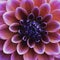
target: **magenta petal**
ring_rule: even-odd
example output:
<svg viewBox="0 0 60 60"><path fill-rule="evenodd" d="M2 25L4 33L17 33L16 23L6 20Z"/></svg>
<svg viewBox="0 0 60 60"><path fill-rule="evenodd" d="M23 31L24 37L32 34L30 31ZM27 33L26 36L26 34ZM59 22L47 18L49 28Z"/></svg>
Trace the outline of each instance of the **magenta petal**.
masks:
<svg viewBox="0 0 60 60"><path fill-rule="evenodd" d="M57 43L50 43L46 45L45 46L45 53L49 55L58 55L60 51L59 46L59 44Z"/></svg>
<svg viewBox="0 0 60 60"><path fill-rule="evenodd" d="M13 35L13 33L9 31L8 26L5 24L4 24L0 26L0 38L5 39L10 39Z"/></svg>
<svg viewBox="0 0 60 60"><path fill-rule="evenodd" d="M60 9L60 0L52 0L50 3L51 9L52 11L56 9Z"/></svg>
<svg viewBox="0 0 60 60"><path fill-rule="evenodd" d="M11 55L4 54L1 50L0 52L0 60L10 60L11 56L10 58Z"/></svg>
<svg viewBox="0 0 60 60"><path fill-rule="evenodd" d="M3 46L5 41L1 39L0 40L0 51L2 51L3 50Z"/></svg>
<svg viewBox="0 0 60 60"><path fill-rule="evenodd" d="M18 54L19 53L15 52L11 55L11 60L23 60L23 56Z"/></svg>
<svg viewBox="0 0 60 60"><path fill-rule="evenodd" d="M16 0L9 0L7 1L6 10L9 11L15 11L16 8L20 6L20 2Z"/></svg>
<svg viewBox="0 0 60 60"><path fill-rule="evenodd" d="M4 24L3 15L5 12L6 11L0 11L0 25L3 24Z"/></svg>
<svg viewBox="0 0 60 60"><path fill-rule="evenodd" d="M36 18L39 14L39 8L38 7L34 7L32 11L32 12Z"/></svg>
<svg viewBox="0 0 60 60"><path fill-rule="evenodd" d="M27 53L23 55L24 60L37 60L37 55L34 51L30 49Z"/></svg>
<svg viewBox="0 0 60 60"><path fill-rule="evenodd" d="M55 58L55 60L60 60L60 58Z"/></svg>
<svg viewBox="0 0 60 60"><path fill-rule="evenodd" d="M7 11L9 12L5 12L3 15L4 22L8 25L12 25L10 24L17 22L17 20L15 16L15 12L13 11Z"/></svg>
<svg viewBox="0 0 60 60"><path fill-rule="evenodd" d="M26 44L26 42L20 42L17 46L17 51L19 55L22 55L28 52L29 48Z"/></svg>
<svg viewBox="0 0 60 60"><path fill-rule="evenodd" d="M43 4L46 3L46 0L34 0L34 5L40 7L42 3Z"/></svg>
<svg viewBox="0 0 60 60"><path fill-rule="evenodd" d="M48 33L49 39L50 37L50 42L55 43L60 42L60 35L58 33L54 32L50 33L52 32Z"/></svg>
<svg viewBox="0 0 60 60"><path fill-rule="evenodd" d="M27 19L27 11L24 9L20 7L16 8L16 10L15 15L18 20L25 19L23 20Z"/></svg>
<svg viewBox="0 0 60 60"><path fill-rule="evenodd" d="M7 1L2 1L4 2L0 1L0 11L6 11L6 5Z"/></svg>
<svg viewBox="0 0 60 60"><path fill-rule="evenodd" d="M25 10L29 13L31 13L32 8L33 10L34 4L33 0L22 0L21 5L22 8L27 9Z"/></svg>
<svg viewBox="0 0 60 60"><path fill-rule="evenodd" d="M56 55L53 57L60 58L60 54Z"/></svg>
<svg viewBox="0 0 60 60"><path fill-rule="evenodd" d="M47 23L50 22L53 16L50 14L46 14L48 15L44 16L43 21Z"/></svg>
<svg viewBox="0 0 60 60"><path fill-rule="evenodd" d="M48 3L52 0L47 0L47 4Z"/></svg>
<svg viewBox="0 0 60 60"><path fill-rule="evenodd" d="M50 9L51 9L49 4L47 3L43 4L42 4L39 9L40 9L40 14L41 16L45 16L45 15L50 13Z"/></svg>
<svg viewBox="0 0 60 60"><path fill-rule="evenodd" d="M52 56L50 56L46 54L41 54L43 55L38 55L38 60L54 60L54 57Z"/></svg>
<svg viewBox="0 0 60 60"><path fill-rule="evenodd" d="M60 33L60 29L56 31L59 35Z"/></svg>
<svg viewBox="0 0 60 60"><path fill-rule="evenodd" d="M60 9L57 9L52 12L53 18L53 20L55 20L59 22L60 22Z"/></svg>
<svg viewBox="0 0 60 60"><path fill-rule="evenodd" d="M3 48L3 52L7 54L10 54L16 51L16 44L12 43L10 40L6 40L6 42L4 44Z"/></svg>
<svg viewBox="0 0 60 60"><path fill-rule="evenodd" d="M33 48L34 48L35 44L34 40L30 41L32 40L28 40L27 43L28 47Z"/></svg>
<svg viewBox="0 0 60 60"><path fill-rule="evenodd" d="M35 45L34 50L37 54L43 54L45 50L45 45L43 43L39 43Z"/></svg>
<svg viewBox="0 0 60 60"><path fill-rule="evenodd" d="M42 37L42 42L46 44L48 44L50 41L49 37L47 35Z"/></svg>
<svg viewBox="0 0 60 60"><path fill-rule="evenodd" d="M60 25L58 21L51 20L47 25L46 30L50 32L54 32L58 30L60 27Z"/></svg>
<svg viewBox="0 0 60 60"><path fill-rule="evenodd" d="M14 36L13 34L11 41L14 43L20 43L21 41L19 34L15 34Z"/></svg>
<svg viewBox="0 0 60 60"><path fill-rule="evenodd" d="M9 29L10 31L15 33L18 32L19 27L20 27L19 23L12 23L9 27Z"/></svg>

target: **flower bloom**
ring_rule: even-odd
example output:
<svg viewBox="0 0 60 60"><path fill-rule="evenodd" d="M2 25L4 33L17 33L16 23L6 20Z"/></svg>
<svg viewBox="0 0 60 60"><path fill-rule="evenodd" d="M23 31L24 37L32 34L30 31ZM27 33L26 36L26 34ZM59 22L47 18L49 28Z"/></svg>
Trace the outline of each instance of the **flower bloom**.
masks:
<svg viewBox="0 0 60 60"><path fill-rule="evenodd" d="M3 0L5 1L0 1L0 59L3 60L60 60L60 1L58 0Z"/></svg>

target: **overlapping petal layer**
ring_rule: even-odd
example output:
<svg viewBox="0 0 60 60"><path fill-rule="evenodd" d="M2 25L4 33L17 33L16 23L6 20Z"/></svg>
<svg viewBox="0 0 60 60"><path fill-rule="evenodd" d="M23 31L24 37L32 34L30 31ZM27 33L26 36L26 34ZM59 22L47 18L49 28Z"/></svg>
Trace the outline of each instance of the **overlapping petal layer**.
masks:
<svg viewBox="0 0 60 60"><path fill-rule="evenodd" d="M7 1L6 10L9 11L15 11L16 8L20 6L20 2L17 0L9 0Z"/></svg>
<svg viewBox="0 0 60 60"><path fill-rule="evenodd" d="M60 60L60 0L3 0L5 1L0 1L0 59L3 60ZM33 33L34 31L34 35Z"/></svg>
<svg viewBox="0 0 60 60"><path fill-rule="evenodd" d="M31 48L27 53L23 55L24 59L25 60L37 60L37 55Z"/></svg>
<svg viewBox="0 0 60 60"><path fill-rule="evenodd" d="M3 2L1 1L0 1L0 11L6 11L6 3L8 2L4 1Z"/></svg>
<svg viewBox="0 0 60 60"><path fill-rule="evenodd" d="M13 43L9 40L7 40L4 44L3 48L3 52L7 54L10 54L16 51L16 44Z"/></svg>
<svg viewBox="0 0 60 60"><path fill-rule="evenodd" d="M9 31L8 26L5 24L4 24L0 26L0 37L3 39L10 39L13 35L13 33Z"/></svg>
<svg viewBox="0 0 60 60"><path fill-rule="evenodd" d="M17 18L16 20L14 11L12 11L4 13L3 17L4 21L7 25L11 25L12 23L17 22Z"/></svg>
<svg viewBox="0 0 60 60"><path fill-rule="evenodd" d="M28 53L26 52L30 49L29 48L26 44L25 42L19 42L21 43L17 45L17 51L19 55L24 55L22 54Z"/></svg>

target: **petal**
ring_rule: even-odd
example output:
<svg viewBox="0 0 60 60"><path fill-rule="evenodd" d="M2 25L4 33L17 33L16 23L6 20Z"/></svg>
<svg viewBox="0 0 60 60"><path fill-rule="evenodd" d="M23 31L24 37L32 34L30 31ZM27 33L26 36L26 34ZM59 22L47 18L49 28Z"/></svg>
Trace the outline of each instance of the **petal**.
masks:
<svg viewBox="0 0 60 60"><path fill-rule="evenodd" d="M50 33L48 33L49 39L50 37L50 42L55 43L60 42L60 35L58 33L54 32Z"/></svg>
<svg viewBox="0 0 60 60"><path fill-rule="evenodd" d="M4 13L3 16L4 21L7 25L11 25L12 23L17 22L17 19L15 17L15 12L11 11Z"/></svg>
<svg viewBox="0 0 60 60"><path fill-rule="evenodd" d="M53 57L60 58L60 54L56 55Z"/></svg>
<svg viewBox="0 0 60 60"><path fill-rule="evenodd" d="M21 41L19 34L15 34L12 38L13 39L11 39L13 43L20 43Z"/></svg>
<svg viewBox="0 0 60 60"><path fill-rule="evenodd" d="M1 39L0 40L0 51L2 51L3 50L3 46L5 41Z"/></svg>
<svg viewBox="0 0 60 60"><path fill-rule="evenodd" d="M4 44L3 48L3 52L7 54L11 54L16 51L16 44L13 43L9 40L7 40Z"/></svg>
<svg viewBox="0 0 60 60"><path fill-rule="evenodd" d="M0 1L0 11L6 11L6 1L2 1L4 2Z"/></svg>
<svg viewBox="0 0 60 60"><path fill-rule="evenodd" d="M0 52L0 60L10 60L10 55L4 54L1 50Z"/></svg>
<svg viewBox="0 0 60 60"><path fill-rule="evenodd" d="M48 32L53 32L57 31L60 27L60 26L58 21L52 21L48 23L46 29Z"/></svg>
<svg viewBox="0 0 60 60"><path fill-rule="evenodd" d="M46 3L46 0L32 0L34 1L34 5L40 7L42 3L43 4Z"/></svg>
<svg viewBox="0 0 60 60"><path fill-rule="evenodd" d="M50 41L49 37L47 35L43 35L42 38L42 42L46 44L48 44Z"/></svg>
<svg viewBox="0 0 60 60"><path fill-rule="evenodd" d="M56 32L60 34L60 30L59 28Z"/></svg>
<svg viewBox="0 0 60 60"><path fill-rule="evenodd" d="M17 51L19 55L22 55L28 52L29 49L27 45L26 46L26 42L20 42L17 46Z"/></svg>
<svg viewBox="0 0 60 60"><path fill-rule="evenodd" d="M52 15L50 14L47 14L45 17L44 15L43 22L49 23L47 22L50 22L52 18Z"/></svg>
<svg viewBox="0 0 60 60"><path fill-rule="evenodd" d="M31 48L27 53L23 55L24 60L37 60L37 55Z"/></svg>
<svg viewBox="0 0 60 60"><path fill-rule="evenodd" d="M39 14L39 8L38 7L34 7L32 11L32 12L36 18Z"/></svg>
<svg viewBox="0 0 60 60"><path fill-rule="evenodd" d="M55 60L60 60L60 58L55 58Z"/></svg>
<svg viewBox="0 0 60 60"><path fill-rule="evenodd" d="M60 1L58 0L54 0L50 1L50 3L51 9L52 11L56 9L60 9Z"/></svg>
<svg viewBox="0 0 60 60"><path fill-rule="evenodd" d="M31 13L31 11L34 6L33 0L22 0L21 4L21 8L22 7L27 10L28 13Z"/></svg>
<svg viewBox="0 0 60 60"><path fill-rule="evenodd" d="M15 52L11 55L11 60L23 60L23 56L18 54L19 53Z"/></svg>
<svg viewBox="0 0 60 60"><path fill-rule="evenodd" d="M15 33L18 32L19 26L20 26L19 23L12 23L9 27L9 29L10 31Z"/></svg>
<svg viewBox="0 0 60 60"><path fill-rule="evenodd" d="M38 55L38 60L54 60L54 57L52 56L50 56L46 54L40 54L42 55Z"/></svg>
<svg viewBox="0 0 60 60"><path fill-rule="evenodd" d="M35 44L34 40L27 40L27 44L30 48L34 48Z"/></svg>
<svg viewBox="0 0 60 60"><path fill-rule="evenodd" d="M58 55L54 55L55 58L59 58L60 60L60 52ZM59 49L60 47L60 42L58 43L59 45Z"/></svg>
<svg viewBox="0 0 60 60"><path fill-rule="evenodd" d="M50 5L47 3L43 4L42 4L39 9L40 9L40 15L43 16L44 16L50 12Z"/></svg>
<svg viewBox="0 0 60 60"><path fill-rule="evenodd" d="M24 9L20 7L19 6L16 10L15 15L18 20L25 19L23 20L27 19L27 11Z"/></svg>
<svg viewBox="0 0 60 60"><path fill-rule="evenodd" d="M57 43L50 43L46 45L45 46L45 53L47 53L49 55L55 55L59 54L60 50L59 52L59 44Z"/></svg>
<svg viewBox="0 0 60 60"><path fill-rule="evenodd" d="M34 51L38 54L43 54L45 50L45 45L44 44L39 42L38 44L37 42L34 48Z"/></svg>
<svg viewBox="0 0 60 60"><path fill-rule="evenodd" d="M59 45L59 49L60 47L60 42L58 43Z"/></svg>
<svg viewBox="0 0 60 60"><path fill-rule="evenodd" d="M16 0L9 0L7 1L6 10L9 11L15 11L16 8L20 6L20 2Z"/></svg>
<svg viewBox="0 0 60 60"><path fill-rule="evenodd" d="M4 15L5 11L0 11L0 25L4 24L3 17L3 13Z"/></svg>
<svg viewBox="0 0 60 60"><path fill-rule="evenodd" d="M13 33L9 31L8 26L4 24L0 26L0 37L3 39L10 39L13 35Z"/></svg>
<svg viewBox="0 0 60 60"><path fill-rule="evenodd" d="M52 0L47 0L47 4L48 3Z"/></svg>
<svg viewBox="0 0 60 60"><path fill-rule="evenodd" d="M52 12L53 18L55 20L59 21L60 23L60 9L57 9Z"/></svg>

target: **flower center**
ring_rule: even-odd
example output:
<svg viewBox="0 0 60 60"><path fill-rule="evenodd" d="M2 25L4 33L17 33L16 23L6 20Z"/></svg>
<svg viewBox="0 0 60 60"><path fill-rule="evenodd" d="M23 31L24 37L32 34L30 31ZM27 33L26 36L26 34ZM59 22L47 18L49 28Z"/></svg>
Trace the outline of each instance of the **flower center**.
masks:
<svg viewBox="0 0 60 60"><path fill-rule="evenodd" d="M41 21L43 20L42 19L39 15L36 19L33 14L30 14L27 19L28 20L20 20L20 28L18 32L19 33L21 38L23 41L27 41L28 39L32 39L36 42L40 42L40 40L41 40L43 35L47 34L46 29L45 31L46 23Z"/></svg>

